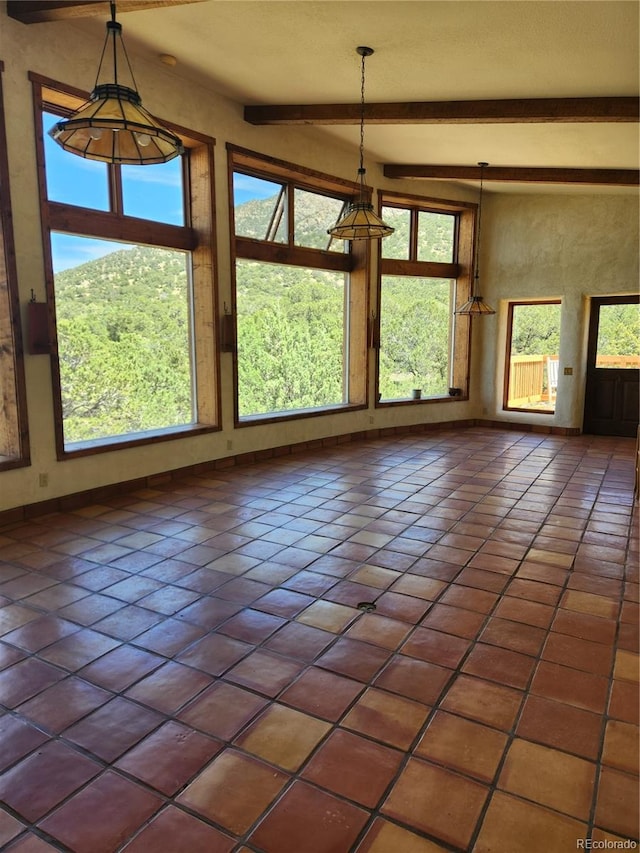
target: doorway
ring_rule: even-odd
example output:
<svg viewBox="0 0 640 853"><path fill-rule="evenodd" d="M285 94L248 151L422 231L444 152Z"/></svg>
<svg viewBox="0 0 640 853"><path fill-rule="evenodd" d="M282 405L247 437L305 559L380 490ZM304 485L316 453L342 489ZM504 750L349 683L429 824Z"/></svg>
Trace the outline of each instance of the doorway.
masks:
<svg viewBox="0 0 640 853"><path fill-rule="evenodd" d="M592 298L591 305L587 359L587 370L583 432L601 435L636 436L639 419L640 339L640 297L636 295Z"/></svg>

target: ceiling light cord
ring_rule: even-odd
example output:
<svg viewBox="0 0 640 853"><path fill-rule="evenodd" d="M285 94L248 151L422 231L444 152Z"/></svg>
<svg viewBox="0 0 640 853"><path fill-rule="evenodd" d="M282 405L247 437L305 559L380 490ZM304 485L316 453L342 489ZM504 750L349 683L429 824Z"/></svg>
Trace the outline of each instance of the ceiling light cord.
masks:
<svg viewBox="0 0 640 853"><path fill-rule="evenodd" d="M480 168L480 187L479 196L478 219L478 224L476 240L476 258L474 280L474 295L477 295L477 285L480 275L479 269L480 265L480 240L481 234L482 212L483 189L484 177L484 170L488 163L486 162L479 162L478 164Z"/></svg>

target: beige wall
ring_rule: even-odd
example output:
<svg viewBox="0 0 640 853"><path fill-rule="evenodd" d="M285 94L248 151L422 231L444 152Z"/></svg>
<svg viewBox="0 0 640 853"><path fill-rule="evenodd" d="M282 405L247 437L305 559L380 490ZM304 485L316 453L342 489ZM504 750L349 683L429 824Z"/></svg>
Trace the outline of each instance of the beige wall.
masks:
<svg viewBox="0 0 640 853"><path fill-rule="evenodd" d="M483 319L482 337L478 336L474 350L473 372L477 417L576 428L582 427L584 402L585 366L590 297L639 292L638 197L630 194L606 194L601 191L597 194L488 194L483 201L483 289L485 297L497 310L497 315ZM508 300L528 301L536 298L562 300L560 363L556 411L554 416L502 411L502 391L505 363ZM564 376L563 367L573 367L573 374Z"/></svg>
<svg viewBox="0 0 640 853"><path fill-rule="evenodd" d="M564 297L562 362L575 366L571 383L562 376L557 414L544 422L579 427L584 379L581 368L584 352L584 301L589 295L633 290L637 284L637 213L632 198L619 196L487 195L483 226L485 298L501 308L497 316L474 321L471 399L467 402L449 402L376 410L366 410L233 430L232 356L221 354L223 429L218 433L58 462L55 452L49 360L46 356L25 356L32 466L0 473L0 510L238 453L381 427L477 417L499 417L504 323L503 300L544 295ZM0 58L5 64L3 80L20 302L24 308L33 290L39 302L45 297L34 145L31 87L27 77L29 70L86 90L92 85L101 45L65 22L25 26L6 17L0 7ZM228 195L225 144L229 142L345 178L355 178L355 149L339 146L317 131L294 128L255 128L242 121L242 106L184 81L164 66L130 56L146 108L165 119L216 138L216 181L219 306L230 300L230 265L227 208ZM476 191L441 183L385 182L376 163L368 163L368 182L391 190L459 200L476 200ZM39 487L39 474L48 473L49 486ZM370 374L370 401L374 399L372 359ZM73 45L75 60L68 59Z"/></svg>

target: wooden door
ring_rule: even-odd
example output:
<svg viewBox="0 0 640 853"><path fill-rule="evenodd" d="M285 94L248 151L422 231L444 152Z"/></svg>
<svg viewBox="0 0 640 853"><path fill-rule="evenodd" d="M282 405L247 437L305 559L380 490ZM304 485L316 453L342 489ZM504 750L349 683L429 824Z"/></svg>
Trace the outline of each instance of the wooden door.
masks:
<svg viewBox="0 0 640 853"><path fill-rule="evenodd" d="M591 304L584 420L583 432L605 435L636 436L639 419L640 342L640 296L626 296L593 298Z"/></svg>

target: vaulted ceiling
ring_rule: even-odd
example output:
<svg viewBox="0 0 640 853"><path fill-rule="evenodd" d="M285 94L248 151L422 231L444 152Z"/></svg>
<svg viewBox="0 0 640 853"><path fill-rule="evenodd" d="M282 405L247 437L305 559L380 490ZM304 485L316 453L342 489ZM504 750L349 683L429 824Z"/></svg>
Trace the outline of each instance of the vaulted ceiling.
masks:
<svg viewBox="0 0 640 853"><path fill-rule="evenodd" d="M348 0L202 0L198 3L187 0L120 0L117 5L129 52L158 63L160 54L172 54L177 60L172 72L223 94L246 106L245 117L255 124L306 124L312 132L358 145L359 135L360 60L355 46L368 45L376 51L366 62L367 123L365 143L368 156L383 164L389 177L438 178L466 183L478 179L477 161L488 161L487 179L498 192L544 186L545 191L634 192L638 177L638 3L634 0L525 0ZM80 30L102 32L108 3L77 0L73 3L48 3L54 18L58 6ZM8 4L10 13L45 5L34 1Z"/></svg>

